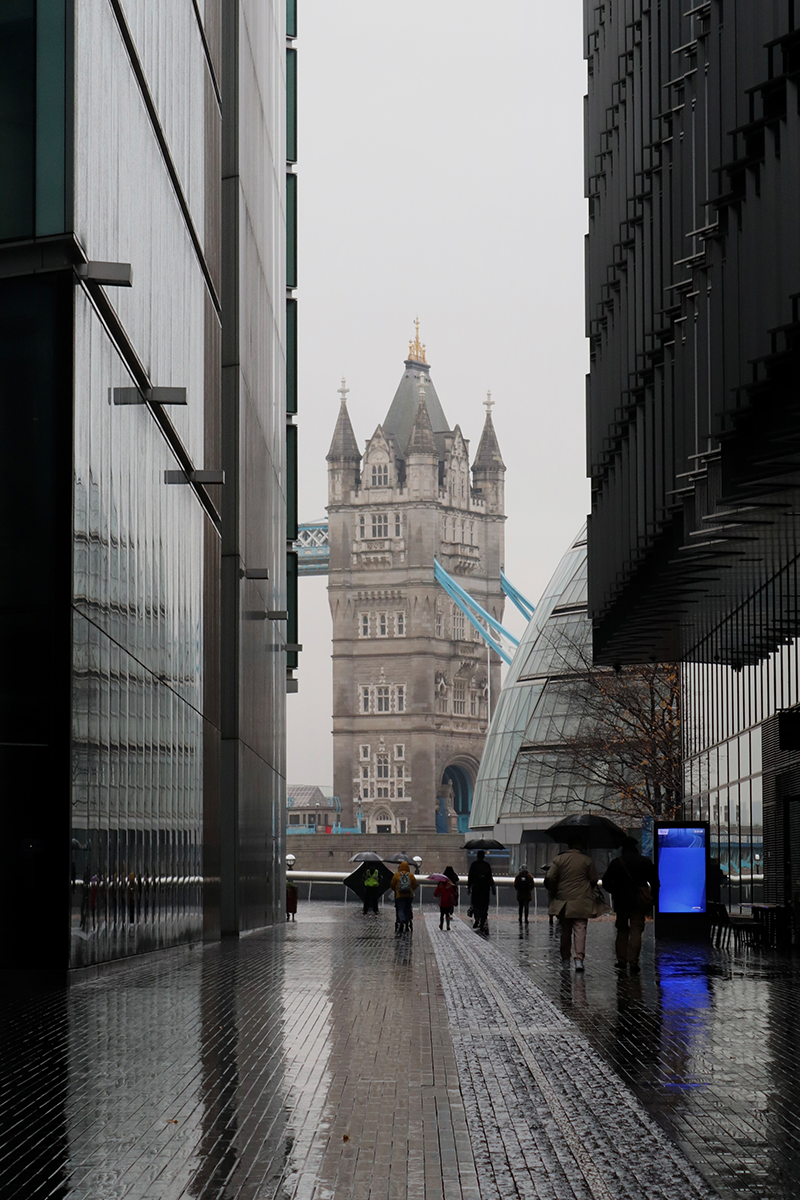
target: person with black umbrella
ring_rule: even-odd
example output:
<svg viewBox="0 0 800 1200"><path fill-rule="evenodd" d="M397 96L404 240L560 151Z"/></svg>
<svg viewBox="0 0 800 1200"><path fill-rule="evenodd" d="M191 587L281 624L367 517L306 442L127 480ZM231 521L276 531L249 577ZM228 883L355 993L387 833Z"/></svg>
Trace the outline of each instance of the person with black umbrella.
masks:
<svg viewBox="0 0 800 1200"><path fill-rule="evenodd" d="M473 913L473 928L488 932L488 913L490 894L497 895L491 866L485 860L485 853L484 849L478 849L476 861L472 863L469 869L467 882Z"/></svg>
<svg viewBox="0 0 800 1200"><path fill-rule="evenodd" d="M378 906L379 898L385 888L381 888L381 879L377 865L366 864L364 880L364 892L363 911L364 915L373 912L377 915L379 911Z"/></svg>
<svg viewBox="0 0 800 1200"><path fill-rule="evenodd" d="M603 887L611 893L616 917L616 968L623 973L628 968L632 974L639 974L639 959L646 917L652 909L657 883L656 869L651 859L641 855L636 838L626 837L621 855L610 862L603 875Z"/></svg>

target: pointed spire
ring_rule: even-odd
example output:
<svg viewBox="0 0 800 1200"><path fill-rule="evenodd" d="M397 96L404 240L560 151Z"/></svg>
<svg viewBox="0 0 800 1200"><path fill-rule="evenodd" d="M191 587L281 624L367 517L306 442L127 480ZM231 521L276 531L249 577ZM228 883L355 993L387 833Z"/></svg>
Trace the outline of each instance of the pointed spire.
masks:
<svg viewBox="0 0 800 1200"><path fill-rule="evenodd" d="M487 391L487 400L483 402L486 409L485 422L481 437L473 463L473 468L484 468L505 469L492 419L492 409L495 403L491 397L491 391Z"/></svg>
<svg viewBox="0 0 800 1200"><path fill-rule="evenodd" d="M426 345L420 343L419 334L419 318L415 318L415 338L409 341L409 351L407 361L427 365L426 354Z"/></svg>
<svg viewBox="0 0 800 1200"><path fill-rule="evenodd" d="M330 448L327 457L327 461L342 460L357 463L361 461L361 456L349 416L346 403L346 397L349 391L343 376L340 388L338 390L341 400L339 413Z"/></svg>
<svg viewBox="0 0 800 1200"><path fill-rule="evenodd" d="M414 422L406 449L406 456L424 454L439 456L425 398L425 387L420 385L418 404Z"/></svg>

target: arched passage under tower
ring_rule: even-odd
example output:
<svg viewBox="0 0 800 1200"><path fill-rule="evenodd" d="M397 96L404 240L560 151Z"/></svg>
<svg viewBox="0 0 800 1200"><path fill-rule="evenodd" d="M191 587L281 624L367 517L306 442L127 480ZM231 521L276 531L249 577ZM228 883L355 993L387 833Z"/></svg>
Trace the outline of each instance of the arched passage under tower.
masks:
<svg viewBox="0 0 800 1200"><path fill-rule="evenodd" d="M447 766L443 772L436 815L437 832L448 832L448 809L455 812L457 832L462 833L468 831L477 767L473 763L455 762Z"/></svg>

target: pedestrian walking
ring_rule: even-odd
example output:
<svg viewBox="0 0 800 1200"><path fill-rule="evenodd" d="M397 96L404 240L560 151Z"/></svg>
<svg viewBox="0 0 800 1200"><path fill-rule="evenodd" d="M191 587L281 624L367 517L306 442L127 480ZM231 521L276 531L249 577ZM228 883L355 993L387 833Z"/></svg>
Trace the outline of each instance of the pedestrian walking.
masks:
<svg viewBox="0 0 800 1200"><path fill-rule="evenodd" d="M454 870L451 866L447 866L443 873L444 878L438 882L434 895L434 899L438 898L440 909L440 930L444 929L445 921L447 930L450 930L454 909L458 902L458 877Z"/></svg>
<svg viewBox="0 0 800 1200"><path fill-rule="evenodd" d="M467 882L473 913L473 929L479 929L483 932L488 932L488 909L491 895L496 895L496 889L490 864L485 861L485 850L478 850L476 861L472 863L469 869Z"/></svg>
<svg viewBox="0 0 800 1200"><path fill-rule="evenodd" d="M286 921L294 921L298 905L298 889L294 881L286 879Z"/></svg>
<svg viewBox="0 0 800 1200"><path fill-rule="evenodd" d="M630 970L634 975L640 972L639 958L646 918L652 910L657 884L656 869L651 859L641 855L636 839L629 837L623 844L620 856L610 862L603 876L603 887L611 893L616 919L616 968L621 971Z"/></svg>
<svg viewBox="0 0 800 1200"><path fill-rule="evenodd" d="M534 884L534 879L528 869L526 864L523 864L514 879L514 886L516 893L519 911L519 923L523 924L523 915L525 924L529 924L529 905L533 894Z"/></svg>
<svg viewBox="0 0 800 1200"><path fill-rule="evenodd" d="M585 852L584 844L576 839L570 845L567 851L554 859L545 878L545 884L551 896L549 912L558 917L561 923L561 956L563 964L569 964L572 947L576 971L584 971L584 966L588 918L594 914L595 902L595 889L598 879L598 873L592 860Z"/></svg>
<svg viewBox="0 0 800 1200"><path fill-rule="evenodd" d="M418 883L407 862L402 862L392 879L390 885L395 894L396 922L395 929L396 935L405 932L412 933L412 904L414 891L418 888Z"/></svg>
<svg viewBox="0 0 800 1200"><path fill-rule="evenodd" d="M372 912L378 915L379 911L378 904L381 890L379 872L377 866L373 868L367 868L364 879L364 888L363 915Z"/></svg>

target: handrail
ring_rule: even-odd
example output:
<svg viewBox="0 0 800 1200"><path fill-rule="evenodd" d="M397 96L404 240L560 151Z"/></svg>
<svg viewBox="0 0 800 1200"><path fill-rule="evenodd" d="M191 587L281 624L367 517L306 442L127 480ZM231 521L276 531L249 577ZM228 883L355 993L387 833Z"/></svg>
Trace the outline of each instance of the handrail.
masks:
<svg viewBox="0 0 800 1200"><path fill-rule="evenodd" d="M287 880L294 882L326 882L337 883L342 882L353 872L321 871L308 871L293 869L286 872ZM513 886L515 876L494 876L495 885L506 886ZM430 879L428 875L414 874L417 882L426 886L436 887L436 881ZM534 877L534 886L544 886L544 877ZM467 883L467 875L459 876L459 884L464 887Z"/></svg>

